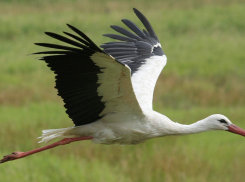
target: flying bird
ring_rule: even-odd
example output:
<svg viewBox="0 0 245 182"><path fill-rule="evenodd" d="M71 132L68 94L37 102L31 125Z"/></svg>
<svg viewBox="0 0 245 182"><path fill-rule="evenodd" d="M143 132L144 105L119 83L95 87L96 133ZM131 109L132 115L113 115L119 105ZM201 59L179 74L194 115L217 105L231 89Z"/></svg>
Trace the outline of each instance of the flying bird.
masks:
<svg viewBox="0 0 245 182"><path fill-rule="evenodd" d="M138 144L152 138L170 135L180 135L191 134L214 130L222 130L232 132L240 135L245 136L245 131L232 123L228 118L220 114L215 114L189 125L184 125L171 121L168 117L153 110L152 104L154 88L158 78L167 61L167 57L163 51L159 40L150 23L142 13L134 8L134 12L146 29L142 30L130 20L122 19L122 21L131 31L116 25L110 27L122 35L110 34L103 35L118 41L105 43L99 47L89 38L82 32L76 28L68 24L68 26L75 34L64 32L69 38L50 32L45 32L48 36L73 46L58 45L47 43L36 43L36 45L55 49L55 50L33 53L36 54L45 54L40 60L45 61L50 69L56 74L56 87L59 96L61 96L65 104L66 112L73 122L74 126L67 128L43 130L40 142L48 142L57 138L63 138L63 139L50 145L26 152L17 152L4 156L0 163L14 160L28 156L32 154L58 146L81 140L91 140L96 143L105 144Z"/></svg>

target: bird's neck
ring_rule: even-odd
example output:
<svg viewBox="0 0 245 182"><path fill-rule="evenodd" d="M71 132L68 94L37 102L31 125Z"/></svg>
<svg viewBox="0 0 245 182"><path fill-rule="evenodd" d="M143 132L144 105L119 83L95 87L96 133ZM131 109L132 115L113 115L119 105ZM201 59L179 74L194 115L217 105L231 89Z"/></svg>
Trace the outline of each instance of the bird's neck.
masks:
<svg viewBox="0 0 245 182"><path fill-rule="evenodd" d="M150 126L152 133L151 137L159 137L169 135L183 135L199 133L214 130L214 128L210 128L210 127L207 123L206 119L201 120L189 125L182 124L171 121L169 118L159 113L154 111L154 112L149 119L149 120L153 121L149 123L151 123L151 128Z"/></svg>
<svg viewBox="0 0 245 182"><path fill-rule="evenodd" d="M192 124L188 125L187 125L176 123L173 122L171 127L170 128L169 132L171 132L168 134L177 135L181 135L192 134L204 132L212 130L206 125L204 120L199 120L201 121L198 121Z"/></svg>
<svg viewBox="0 0 245 182"><path fill-rule="evenodd" d="M163 123L163 121L159 122L158 130L159 132L159 136L172 135L183 135L190 134L199 133L212 130L206 123L205 120L201 120L189 125L181 124L170 121L172 120L167 120L165 119Z"/></svg>

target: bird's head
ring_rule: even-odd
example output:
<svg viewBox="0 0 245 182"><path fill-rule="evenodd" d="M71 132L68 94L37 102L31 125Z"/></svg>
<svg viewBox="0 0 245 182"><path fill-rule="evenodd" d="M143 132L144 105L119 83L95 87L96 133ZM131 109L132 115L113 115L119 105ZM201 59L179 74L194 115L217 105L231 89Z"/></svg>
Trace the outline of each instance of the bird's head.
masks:
<svg viewBox="0 0 245 182"><path fill-rule="evenodd" d="M219 114L214 114L204 119L206 126L208 126L210 130L223 130L227 131L244 136L245 136L245 130L233 124L226 116Z"/></svg>

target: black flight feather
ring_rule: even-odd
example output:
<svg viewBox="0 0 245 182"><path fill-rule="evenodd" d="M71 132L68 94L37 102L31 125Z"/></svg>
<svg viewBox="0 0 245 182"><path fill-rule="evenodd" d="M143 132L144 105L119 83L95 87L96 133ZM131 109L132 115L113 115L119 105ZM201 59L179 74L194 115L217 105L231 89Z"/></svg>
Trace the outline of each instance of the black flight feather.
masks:
<svg viewBox="0 0 245 182"><path fill-rule="evenodd" d="M135 39L139 41L143 39L142 38L136 35L121 27L114 25L109 26L116 31L124 35L133 39Z"/></svg>
<svg viewBox="0 0 245 182"><path fill-rule="evenodd" d="M79 35L83 38L89 43L92 44L90 45L96 48L95 50L99 51L100 53L101 51L101 49L92 41L82 32L76 28L68 24L67 25L67 26Z"/></svg>
<svg viewBox="0 0 245 182"><path fill-rule="evenodd" d="M114 39L122 41L135 42L138 40L127 37L119 35L111 34L105 34L102 36L104 36Z"/></svg>
<svg viewBox="0 0 245 182"><path fill-rule="evenodd" d="M99 114L105 109L105 103L101 100L103 96L98 96L97 90L100 85L98 82L98 74L101 73L101 68L96 65L91 59L92 55L97 52L104 52L95 44L83 33L81 31L70 25L68 25L71 29L77 33L80 37L74 35L69 33L64 33L66 34L79 42L70 39L54 33L47 32L46 34L61 41L72 45L78 47L78 48L60 45L45 43L36 43L36 45L55 49L59 49L62 51L46 51L34 53L35 54L51 54L41 58L41 60L44 60L50 68L56 75L56 86L58 93L62 98L65 104L66 111L69 116L73 121L76 127L77 126L88 124L96 121L102 117L104 117Z"/></svg>
<svg viewBox="0 0 245 182"><path fill-rule="evenodd" d="M75 39L79 41L87 46L89 46L95 48L95 47L84 40L77 36L67 32L62 32L65 34L73 38L74 39Z"/></svg>
<svg viewBox="0 0 245 182"><path fill-rule="evenodd" d="M136 25L131 21L126 19L122 19L121 21L134 32L139 36L143 38L146 36L137 25Z"/></svg>
<svg viewBox="0 0 245 182"><path fill-rule="evenodd" d="M151 25L144 15L139 11L137 9L133 8L134 11L137 16L141 21L151 36L157 40L159 43L159 41Z"/></svg>
<svg viewBox="0 0 245 182"><path fill-rule="evenodd" d="M131 73L132 75L138 71L142 65L146 63L147 59L154 55L160 56L164 55L164 54L161 48L158 44L159 41L152 27L148 21L143 14L134 8L134 12L143 24L147 30L142 30L136 25L131 21L126 19L122 19L122 22L130 29L135 33L133 33L121 27L114 25L111 26L111 28L125 36L118 35L112 34L105 34L104 36L114 39L119 40L124 42L109 42L99 46L105 49L103 50L113 56L118 61L128 65L131 69Z"/></svg>

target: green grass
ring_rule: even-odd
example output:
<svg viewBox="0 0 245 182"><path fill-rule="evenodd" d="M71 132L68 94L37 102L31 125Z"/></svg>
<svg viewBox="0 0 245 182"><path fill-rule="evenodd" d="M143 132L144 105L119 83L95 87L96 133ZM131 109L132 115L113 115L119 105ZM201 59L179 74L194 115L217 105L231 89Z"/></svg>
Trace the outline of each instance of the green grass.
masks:
<svg viewBox="0 0 245 182"><path fill-rule="evenodd" d="M133 13L132 7L136 7L145 14L152 24L162 44L163 49L168 58L168 63L158 81L154 97L154 109L166 115L174 121L189 124L215 113L225 114L234 123L245 128L245 118L244 114L245 104L245 52L245 25L244 21L245 11L245 4L240 1L195 1L191 0L179 2L173 0L161 1L100 1L66 1L62 0L54 1L19 1L15 0L7 1L0 0L0 8L0 101L0 156L4 155L16 150L25 151L44 145L37 143L36 138L40 136L43 129L68 127L73 125L65 112L62 101L56 94L54 87L54 75L42 61L36 60L36 56L27 55L44 49L34 45L35 42L45 42L58 43L42 33L46 31L56 32L69 31L65 24L69 23L77 27L86 33L99 45L110 40L100 35L114 32L108 26L113 24L122 25L120 19L127 18L142 26ZM8 182L17 181L45 181L120 181L124 182L147 181L186 181L191 182L230 181L239 182L244 180L245 153L244 138L237 135L219 131L179 137L166 137L151 140L139 145L131 146L112 146L96 145L89 142L79 142L57 148L13 162L5 163L0 165L0 181Z"/></svg>

